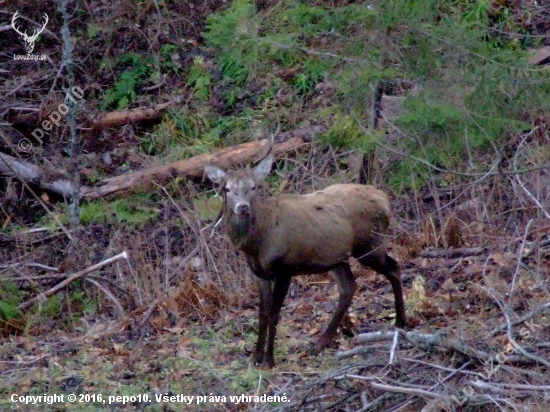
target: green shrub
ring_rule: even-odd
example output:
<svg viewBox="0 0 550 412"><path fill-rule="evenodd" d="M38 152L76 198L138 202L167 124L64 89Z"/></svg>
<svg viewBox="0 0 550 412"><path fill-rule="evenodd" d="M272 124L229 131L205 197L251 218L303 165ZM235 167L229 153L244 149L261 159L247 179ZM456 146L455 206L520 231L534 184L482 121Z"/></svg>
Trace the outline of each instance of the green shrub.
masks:
<svg viewBox="0 0 550 412"><path fill-rule="evenodd" d="M21 303L20 291L16 285L12 282L8 280L9 281L0 281L0 320L4 321L8 321L20 315L20 312L17 306Z"/></svg>

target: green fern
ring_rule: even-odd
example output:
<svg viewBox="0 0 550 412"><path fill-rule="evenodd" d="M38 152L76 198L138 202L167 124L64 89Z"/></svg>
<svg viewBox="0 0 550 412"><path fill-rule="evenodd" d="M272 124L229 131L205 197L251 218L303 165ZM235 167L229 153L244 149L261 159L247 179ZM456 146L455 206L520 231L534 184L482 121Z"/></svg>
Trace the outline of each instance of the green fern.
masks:
<svg viewBox="0 0 550 412"><path fill-rule="evenodd" d="M178 47L172 44L164 44L159 51L159 56L160 64L162 71L167 72L172 72L176 74L181 70L181 65L174 57L178 50Z"/></svg>
<svg viewBox="0 0 550 412"><path fill-rule="evenodd" d="M111 88L106 91L104 96L103 101L100 105L101 110L105 110L106 108L113 107L120 110L127 107L130 103L134 101L137 96L137 87L147 76L151 72L150 65L151 59L143 57L135 53L128 53L115 60L112 65L115 68L120 65L130 65L130 68L122 72L119 76L118 80ZM109 66L109 63L104 64Z"/></svg>
<svg viewBox="0 0 550 412"><path fill-rule="evenodd" d="M211 78L209 74L205 71L203 61L201 57L196 57L194 60L193 65L190 69L187 76L187 80L190 86L192 86L195 94L198 97L205 100L209 98L210 94L209 88L211 83Z"/></svg>

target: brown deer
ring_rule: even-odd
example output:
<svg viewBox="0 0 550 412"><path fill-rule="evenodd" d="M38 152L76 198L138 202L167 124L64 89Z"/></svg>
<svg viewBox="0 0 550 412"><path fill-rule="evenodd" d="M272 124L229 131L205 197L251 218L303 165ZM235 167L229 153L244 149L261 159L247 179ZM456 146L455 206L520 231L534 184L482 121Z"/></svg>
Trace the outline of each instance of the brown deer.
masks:
<svg viewBox="0 0 550 412"><path fill-rule="evenodd" d="M387 232L391 214L389 202L385 193L372 186L349 184L336 184L308 195L294 195L288 194L266 197L258 195L257 184L270 173L274 156L268 155L252 169L248 168L230 172L226 172L211 164L205 164L205 173L214 182L222 186L223 194L222 222L226 234L233 245L245 255L247 262L258 281L260 294L259 315L259 332L253 360L257 364L263 364L270 368L274 366L274 346L276 331L282 305L293 275L319 273L331 271L337 283L340 295L337 307L330 323L315 345L313 352L317 354L330 344L342 319L350 305L357 286L348 262L349 257L353 256L361 263L384 275L391 283L395 299L396 325L401 328L405 326L406 320L400 272L397 262L387 254Z"/></svg>

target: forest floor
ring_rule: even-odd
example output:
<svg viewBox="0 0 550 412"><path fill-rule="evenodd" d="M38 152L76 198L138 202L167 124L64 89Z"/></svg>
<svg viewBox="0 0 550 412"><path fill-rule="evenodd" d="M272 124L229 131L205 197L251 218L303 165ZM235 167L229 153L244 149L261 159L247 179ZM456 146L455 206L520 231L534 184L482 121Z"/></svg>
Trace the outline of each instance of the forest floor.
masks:
<svg viewBox="0 0 550 412"><path fill-rule="evenodd" d="M496 411L504 410L547 411L550 404L550 226L547 219L507 190L507 176L499 176L484 186L460 185L455 176L439 175L440 182L391 196L394 218L390 253L401 263L408 318L408 333L395 333L393 295L387 279L352 262L359 287L345 322L354 337L339 335L332 347L315 357L308 350L330 320L339 295L329 274L295 277L285 302L278 328L274 370L249 365L257 330L257 288L243 258L231 248L219 229L208 228L221 204L207 181L181 178L155 184L150 190L115 195L81 205L81 227L69 234L60 227L70 227L68 205L59 194L6 177L0 181L2 216L0 236L0 410L96 410L199 411L281 410ZM83 8L82 21L74 28L81 42L75 49L78 82L87 93L79 119L82 153L79 168L82 184L92 186L103 179L259 138L243 132L216 139L211 136L234 127L249 131L266 109L258 96L272 79L266 77L244 87L231 108L220 102L226 90L213 73L208 100L196 98L201 89L189 86L188 68L199 66L216 74L202 35L207 16L228 6L225 1L166 2L160 13L168 31L150 17L158 3L125 1L103 5L94 19L93 4ZM1 129L4 153L66 177L73 164L67 149L70 140L61 128L43 141L32 140L32 150L21 152L19 142L47 118L64 99L64 93L49 89L57 75L55 66L42 65L33 71L11 59L0 72L3 78L16 72L18 81L3 85L0 107L11 127ZM331 148L314 141L302 153L292 153L277 163L277 176L267 181L273 192L305 193L338 182L354 182L361 157L354 151ZM178 102L165 117L113 127L91 127L91 119L123 106L128 97L113 85L115 80L137 93L129 108L154 107L171 99ZM305 97L278 95L279 102L296 97L285 108L285 131L318 121L314 114L331 105L331 85L327 79ZM140 58L153 49L157 60L146 65L160 65L163 79L143 78L135 90L114 74L117 64L128 65L132 76L139 76ZM123 252L128 256L83 276L21 311L15 309L55 287L62 279ZM544 121L530 143L535 151L550 144ZM0 42L8 54L21 49L21 39L11 31ZM384 167L396 159L379 160L372 179L383 187L387 182ZM180 127L197 136L179 147L171 140ZM36 48L60 50L59 38L46 34ZM65 396L52 406L47 399L18 398L54 394ZM400 96L384 95L382 100L399 111ZM277 76L286 81L296 73L274 66ZM12 10L33 14L24 1L15 1ZM541 34L550 27L547 16L534 23ZM511 136L504 150L518 148L521 137ZM51 10L53 2L39 1L34 7ZM50 18L49 29L58 33L61 25ZM280 114L267 113L273 124ZM110 84L111 94L98 92Z"/></svg>

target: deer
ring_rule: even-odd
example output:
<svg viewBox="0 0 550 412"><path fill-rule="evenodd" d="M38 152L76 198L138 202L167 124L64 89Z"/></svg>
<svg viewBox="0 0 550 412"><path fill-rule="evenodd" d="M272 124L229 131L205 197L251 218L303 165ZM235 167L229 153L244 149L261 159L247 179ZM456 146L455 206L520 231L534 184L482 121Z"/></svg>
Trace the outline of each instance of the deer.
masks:
<svg viewBox="0 0 550 412"><path fill-rule="evenodd" d="M394 295L397 327L403 328L407 325L400 268L396 260L388 255L388 228L391 216L389 200L385 193L371 185L349 184L335 184L309 194L279 194L268 198L259 193L258 186L270 173L275 158L269 153L270 148L254 168L247 167L232 171L225 171L210 163L204 164L204 170L209 179L220 187L223 200L221 222L226 236L235 248L243 253L249 267L257 280L259 292L259 328L257 342L252 357L253 364L271 368L275 365L274 354L276 332L282 306L293 276L298 275L331 272L336 282L339 294L339 300L331 320L312 348L311 353L316 355L331 344L340 323L351 304L357 285L348 258L353 257L362 264L385 276L390 282Z"/></svg>

